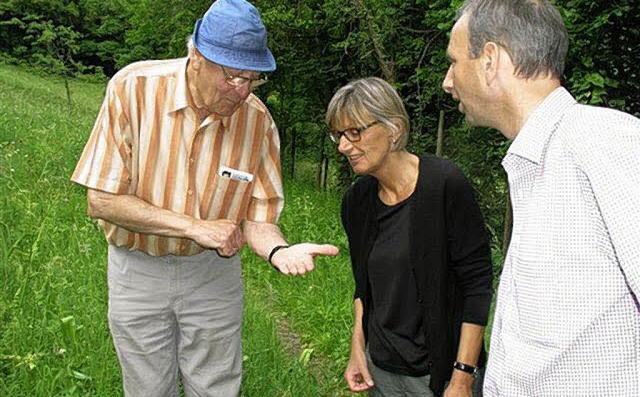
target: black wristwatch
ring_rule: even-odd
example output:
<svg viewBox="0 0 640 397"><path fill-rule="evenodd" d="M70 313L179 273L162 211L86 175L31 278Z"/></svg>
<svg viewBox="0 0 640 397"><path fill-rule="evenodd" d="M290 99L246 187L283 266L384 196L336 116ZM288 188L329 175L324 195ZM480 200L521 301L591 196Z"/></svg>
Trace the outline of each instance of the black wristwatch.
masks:
<svg viewBox="0 0 640 397"><path fill-rule="evenodd" d="M476 379L478 375L478 371L477 367L466 364L456 361L455 361L453 365L453 368L467 373L471 375Z"/></svg>
<svg viewBox="0 0 640 397"><path fill-rule="evenodd" d="M279 250L291 247L288 245L278 245L273 248L268 256L268 261L273 267L272 259L276 252L277 253Z"/></svg>

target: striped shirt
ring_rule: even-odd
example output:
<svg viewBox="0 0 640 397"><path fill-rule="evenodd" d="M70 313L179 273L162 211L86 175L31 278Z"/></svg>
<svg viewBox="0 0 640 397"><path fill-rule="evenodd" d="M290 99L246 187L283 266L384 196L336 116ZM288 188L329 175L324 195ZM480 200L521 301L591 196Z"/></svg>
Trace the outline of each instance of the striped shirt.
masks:
<svg viewBox="0 0 640 397"><path fill-rule="evenodd" d="M218 219L243 220L276 223L284 205L279 156L279 139L276 126L264 104L252 93L236 112L227 118L212 114L200 122L188 90L186 75L187 58L172 60L139 62L128 66L116 74L108 84L104 100L92 132L72 177L72 181L89 188L116 194L134 195L155 206L199 219L212 220ZM191 240L136 233L105 221L100 221L109 244L143 251L151 255L192 255L204 249ZM230 177L222 172L231 169L252 175L252 181L244 181Z"/></svg>
<svg viewBox="0 0 640 397"><path fill-rule="evenodd" d="M564 88L558 88L549 95L530 116L510 147L502 163L508 174L514 217L513 235L500 281L484 389L484 396L528 397L555 396L640 397L640 214L640 119L615 110L579 105Z"/></svg>

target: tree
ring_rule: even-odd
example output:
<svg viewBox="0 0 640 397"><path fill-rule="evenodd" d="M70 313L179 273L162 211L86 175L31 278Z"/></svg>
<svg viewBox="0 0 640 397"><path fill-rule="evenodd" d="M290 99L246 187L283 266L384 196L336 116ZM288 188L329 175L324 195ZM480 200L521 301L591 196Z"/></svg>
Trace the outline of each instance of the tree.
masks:
<svg viewBox="0 0 640 397"><path fill-rule="evenodd" d="M41 22L36 20L29 23L26 28L27 38L33 39L33 45L36 50L32 56L36 64L53 73L63 77L66 94L69 113L72 108L72 102L70 84L70 79L78 72L82 70L82 65L74 60L74 56L77 52L79 45L80 34L65 26L57 26L51 21L47 21Z"/></svg>
<svg viewBox="0 0 640 397"><path fill-rule="evenodd" d="M604 105L622 110L640 116L640 67L637 60L637 47L640 42L640 17L636 0L620 0L613 2L604 2L589 0L566 0L558 2L570 36L570 46L565 74L566 82L579 101L595 105Z"/></svg>

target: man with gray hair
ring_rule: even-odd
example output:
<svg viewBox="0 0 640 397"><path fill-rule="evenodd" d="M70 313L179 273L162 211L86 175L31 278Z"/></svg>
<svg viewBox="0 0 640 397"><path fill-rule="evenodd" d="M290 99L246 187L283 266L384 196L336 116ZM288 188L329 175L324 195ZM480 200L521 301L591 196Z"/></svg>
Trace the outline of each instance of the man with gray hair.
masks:
<svg viewBox="0 0 640 397"><path fill-rule="evenodd" d="M609 396L623 397L640 396L640 232L640 120L628 114L609 109L580 105L561 84L569 38L560 13L547 0L468 0L463 4L451 33L447 54L451 63L443 83L444 90L454 98L470 124L498 129L504 136L513 141L503 161L508 176L514 217L513 233L499 287L484 388L484 396Z"/></svg>
<svg viewBox="0 0 640 397"><path fill-rule="evenodd" d="M88 189L88 213L100 221L108 241L109 324L120 363L126 396L179 396L178 377L187 396L236 396L240 387L242 363L241 340L243 293L239 252L246 241L251 249L284 274L300 275L313 270L315 255L337 255L335 246L304 243L288 246L276 223L284 205L280 168L278 131L266 107L251 91L266 80L262 73L275 70L275 61L267 45L267 33L256 8L244 0L217 0L196 24L188 57L184 59L137 62L121 70L109 82L102 108L71 180Z"/></svg>

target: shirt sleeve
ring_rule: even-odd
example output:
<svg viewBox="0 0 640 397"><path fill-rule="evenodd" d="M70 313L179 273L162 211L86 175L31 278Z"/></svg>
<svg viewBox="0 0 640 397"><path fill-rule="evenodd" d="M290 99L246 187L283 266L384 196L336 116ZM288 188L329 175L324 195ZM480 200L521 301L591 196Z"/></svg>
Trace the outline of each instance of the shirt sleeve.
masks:
<svg viewBox="0 0 640 397"><path fill-rule="evenodd" d="M462 321L480 325L486 325L491 301L493 272L489 239L485 227L481 211L475 199L474 190L459 168L454 167L448 176L446 182L446 202L447 242L450 264L454 274L457 286L461 291L463 302Z"/></svg>
<svg viewBox="0 0 640 397"><path fill-rule="evenodd" d="M273 223L277 223L284 206L284 196L282 182L280 156L280 142L277 128L274 122L268 117L270 121L267 130L265 134L261 152L261 161L256 176L247 215L247 219L251 221Z"/></svg>
<svg viewBox="0 0 640 397"><path fill-rule="evenodd" d="M88 188L94 189L116 194L129 194L131 178L131 130L123 106L124 89L118 89L113 80L107 86L106 94L90 136L71 178L72 181Z"/></svg>
<svg viewBox="0 0 640 397"><path fill-rule="evenodd" d="M620 267L630 288L636 297L640 297L640 159L640 119L616 111L616 117L598 117L594 115L591 125L601 125L602 131L584 134L579 142L574 142L580 165L589 181ZM602 118L607 120L606 127L599 122Z"/></svg>

